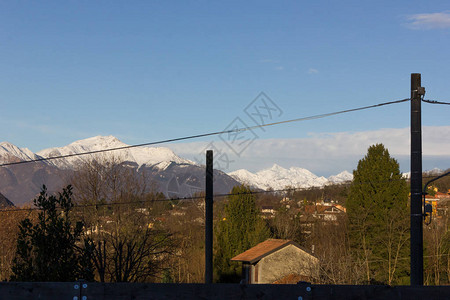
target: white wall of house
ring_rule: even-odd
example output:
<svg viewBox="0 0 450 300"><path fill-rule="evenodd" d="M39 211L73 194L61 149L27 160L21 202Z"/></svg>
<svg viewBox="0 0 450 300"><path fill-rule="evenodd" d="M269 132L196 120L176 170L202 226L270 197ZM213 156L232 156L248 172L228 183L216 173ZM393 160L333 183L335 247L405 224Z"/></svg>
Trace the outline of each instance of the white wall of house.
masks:
<svg viewBox="0 0 450 300"><path fill-rule="evenodd" d="M318 263L318 259L304 251L293 245L289 245L261 259L252 270L252 275L255 276L254 269L257 268L257 283L268 284L280 279L292 273L310 277L317 278L319 270ZM254 276L252 281L256 279Z"/></svg>

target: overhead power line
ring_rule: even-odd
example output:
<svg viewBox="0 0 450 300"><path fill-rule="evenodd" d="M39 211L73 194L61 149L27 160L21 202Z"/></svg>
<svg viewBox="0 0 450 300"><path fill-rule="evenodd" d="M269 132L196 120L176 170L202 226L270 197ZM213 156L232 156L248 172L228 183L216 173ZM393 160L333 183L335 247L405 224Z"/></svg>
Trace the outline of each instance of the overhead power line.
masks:
<svg viewBox="0 0 450 300"><path fill-rule="evenodd" d="M357 184L359 185L375 183L386 183L403 180L409 180L409 178L402 178L379 181L374 181L356 182L350 181L322 186L301 187L293 188L295 187L273 190L253 190L248 192L238 193L232 193L214 194L214 199L231 196L240 195L253 195L288 192L307 191L317 188L319 189L334 185L342 187L349 186L352 184ZM206 196L202 195L196 196L158 199L150 199L129 201L113 202L107 202L87 204L75 204L73 208L80 208L97 207L121 205L137 204L141 204L157 202L178 202L197 200L204 200ZM28 208L14 208L0 209L0 213L27 211L39 211L43 209L35 207ZM440 179L440 176L436 175L423 176L423 179L430 178Z"/></svg>
<svg viewBox="0 0 450 300"><path fill-rule="evenodd" d="M38 162L59 159L78 156L96 154L106 152L122 150L145 146L150 146L159 144L168 143L199 138L223 134L236 133L242 132L259 128L272 126L289 123L298 122L329 117L331 116L374 108L405 102L411 100L408 98L405 99L397 100L366 106L344 110L329 113L321 114L305 117L270 123L241 128L207 133L187 136L151 142L125 146L91 151L80 153L69 154L44 158L44 157L36 159L14 162L0 164L0 167L22 164L34 162Z"/></svg>
<svg viewBox="0 0 450 300"><path fill-rule="evenodd" d="M430 100L422 99L422 101L427 103L434 104L450 105L450 103L449 102L445 102L434 100Z"/></svg>
<svg viewBox="0 0 450 300"><path fill-rule="evenodd" d="M75 208L102 207L103 206L126 205L133 204L141 204L157 202L176 202L181 201L202 200L206 197L200 194L199 196L179 197L175 198L153 199L137 200L129 201L111 202L107 202L87 204L75 204L74 207ZM264 191L254 191L239 193L234 193L214 194L214 198L218 198L230 196L235 195L254 195L268 193L292 192L295 191L307 190L311 188L304 187L300 188L289 188L276 190ZM5 213L9 212L26 211L43 210L34 206L29 208L14 208L0 209L0 213L5 212ZM199 193L204 192L203 190Z"/></svg>

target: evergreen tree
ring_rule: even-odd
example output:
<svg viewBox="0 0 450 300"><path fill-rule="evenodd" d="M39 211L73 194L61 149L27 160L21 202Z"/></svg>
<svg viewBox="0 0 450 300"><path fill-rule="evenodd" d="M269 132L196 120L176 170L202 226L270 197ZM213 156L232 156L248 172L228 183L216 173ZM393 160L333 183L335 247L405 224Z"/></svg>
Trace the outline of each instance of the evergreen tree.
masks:
<svg viewBox="0 0 450 300"><path fill-rule="evenodd" d="M70 211L74 207L71 199L72 193L72 189L69 184L58 196L48 196L45 185L38 198L34 200L34 204L42 211L38 214L38 220L35 225L27 218L21 221L19 225L19 234L17 242L17 246L16 255L13 261L11 281L56 281L60 282L71 281L82 279L93 281L93 267L91 261L91 252L84 247L77 246L80 242L83 226L82 222L77 222L73 227L70 218Z"/></svg>
<svg viewBox="0 0 450 300"><path fill-rule="evenodd" d="M408 279L409 228L408 187L400 172L398 162L390 156L388 150L381 144L377 144L370 147L366 156L359 161L357 168L353 173L354 177L346 204L349 224L349 232L350 244L357 258L363 262L366 268L365 279L366 283L405 284Z"/></svg>
<svg viewBox="0 0 450 300"><path fill-rule="evenodd" d="M214 259L214 266L216 278L219 282L239 282L241 271L240 264L235 262L231 262L230 259L240 253L245 251L268 238L270 235L267 225L260 217L255 204L255 196L251 193L251 189L246 186L237 186L232 189L232 193L228 198L228 202L225 207L223 216L216 226L216 249Z"/></svg>

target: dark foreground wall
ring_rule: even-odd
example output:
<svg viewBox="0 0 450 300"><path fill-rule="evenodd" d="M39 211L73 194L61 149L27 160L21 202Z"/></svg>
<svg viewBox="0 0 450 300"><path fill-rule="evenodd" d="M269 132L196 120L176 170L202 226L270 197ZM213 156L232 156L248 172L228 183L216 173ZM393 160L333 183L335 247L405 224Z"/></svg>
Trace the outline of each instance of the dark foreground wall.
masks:
<svg viewBox="0 0 450 300"><path fill-rule="evenodd" d="M319 299L331 299L336 300L347 299L450 299L450 286L431 286L421 287L399 286L395 287L383 286L350 286L318 285L301 284L295 285L249 285L245 286L236 284L213 284L209 285L199 284L148 284L112 283L105 284L99 283L85 283L81 282L69 283L25 283L5 282L0 284L0 299L7 299L11 300L18 299L79 300L94 300L157 299L291 299L296 300Z"/></svg>

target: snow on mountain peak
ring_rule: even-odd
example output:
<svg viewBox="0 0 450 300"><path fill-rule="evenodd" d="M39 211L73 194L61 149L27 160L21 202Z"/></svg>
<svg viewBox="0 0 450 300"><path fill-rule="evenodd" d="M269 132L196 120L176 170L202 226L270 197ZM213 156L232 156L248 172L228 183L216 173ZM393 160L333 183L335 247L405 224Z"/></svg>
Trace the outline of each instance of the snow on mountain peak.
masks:
<svg viewBox="0 0 450 300"><path fill-rule="evenodd" d="M306 169L298 167L291 167L287 169L275 164L270 168L261 170L255 173L250 172L247 170L243 169L232 172L228 174L236 180L242 183L250 185L265 190L269 189L278 190L283 189L288 186L296 188L302 188L317 187L332 183L332 184L345 182L353 179L353 175L347 171L343 171L337 175L331 176L328 179L322 176L318 176Z"/></svg>
<svg viewBox="0 0 450 300"><path fill-rule="evenodd" d="M5 141L0 143L0 161L3 163L19 160L32 160L37 158L37 156L31 151L27 148L20 148L10 143Z"/></svg>
<svg viewBox="0 0 450 300"><path fill-rule="evenodd" d="M113 157L123 161L135 162L139 167L143 165L154 166L164 169L170 165L170 161L180 164L187 163L192 164L191 161L179 157L171 150L164 147L146 147L144 146L104 152L96 155L101 155L101 157ZM125 147L129 146L113 136L98 136L76 141L66 146L46 149L38 152L39 156L47 157L62 156L95 151ZM66 169L75 168L85 161L92 158L92 155L82 155L53 160L49 161L58 167Z"/></svg>
<svg viewBox="0 0 450 300"><path fill-rule="evenodd" d="M271 170L278 171L282 170L286 170L286 169L282 167L277 164L273 164L273 166L269 169Z"/></svg>
<svg viewBox="0 0 450 300"><path fill-rule="evenodd" d="M127 146L115 137L110 135L111 136L97 136L89 138L76 141L68 145L70 146L83 145L81 146L88 147L100 147L104 148L106 147L110 148L119 146Z"/></svg>
<svg viewBox="0 0 450 300"><path fill-rule="evenodd" d="M255 173L253 173L243 169L232 172L228 174L238 181L247 184L266 190L270 188L276 190L284 189L287 186L298 187L302 187L323 186L327 181L327 179L323 177L319 177L307 170L302 168L293 167L286 169L278 165L274 164L271 168L262 170Z"/></svg>
<svg viewBox="0 0 450 300"><path fill-rule="evenodd" d="M353 180L353 174L352 174L346 170L336 175L330 176L328 179L329 182L334 183L341 183Z"/></svg>

